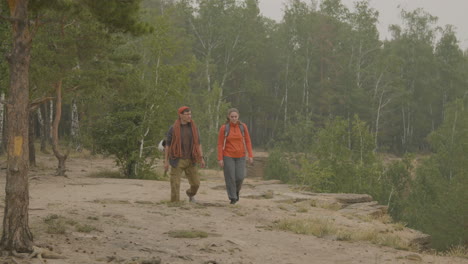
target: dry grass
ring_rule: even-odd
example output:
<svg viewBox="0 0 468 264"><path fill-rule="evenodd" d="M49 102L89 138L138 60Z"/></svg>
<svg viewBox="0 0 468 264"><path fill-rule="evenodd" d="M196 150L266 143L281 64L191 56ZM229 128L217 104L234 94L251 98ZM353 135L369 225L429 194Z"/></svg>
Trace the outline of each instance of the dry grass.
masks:
<svg viewBox="0 0 468 264"><path fill-rule="evenodd" d="M74 226L76 231L85 233L89 233L96 230L99 231L97 228L88 224L81 224L73 219L69 219L65 217L55 214L50 214L44 218L44 222L46 225L46 233L51 234L66 234L70 226ZM88 219L97 220L92 218L93 217L88 217Z"/></svg>
<svg viewBox="0 0 468 264"><path fill-rule="evenodd" d="M76 158L91 159L95 159L99 158L102 159L103 157L102 155L96 154L92 154L90 150L84 149L83 149L80 151L78 151L70 149L70 152L68 156L70 158Z"/></svg>
<svg viewBox="0 0 468 264"><path fill-rule="evenodd" d="M402 231L405 227L406 229L407 224L402 222L396 222L398 223L394 223L393 225L396 231Z"/></svg>
<svg viewBox="0 0 468 264"><path fill-rule="evenodd" d="M85 233L89 233L96 230L97 231L99 230L95 227L91 225L85 224L78 224L77 226L76 224L75 230L78 232Z"/></svg>
<svg viewBox="0 0 468 264"><path fill-rule="evenodd" d="M468 246L459 245L451 247L449 250L448 250L442 254L443 256L458 257L464 258L468 259Z"/></svg>
<svg viewBox="0 0 468 264"><path fill-rule="evenodd" d="M340 203L332 202L325 202L314 200L310 200L310 206L314 207L321 208L334 211L338 211L338 210L342 209L342 205Z"/></svg>
<svg viewBox="0 0 468 264"><path fill-rule="evenodd" d="M297 212L300 213L307 213L308 211L309 210L305 207L301 206L297 208Z"/></svg>
<svg viewBox="0 0 468 264"><path fill-rule="evenodd" d="M166 205L168 207L174 207L186 209L188 208L186 202L181 200L181 201L176 202L172 202L168 200L163 200L156 203L158 205Z"/></svg>
<svg viewBox="0 0 468 264"><path fill-rule="evenodd" d="M237 209L233 210L233 213L238 216L246 216L248 213L246 211L236 207L233 207Z"/></svg>
<svg viewBox="0 0 468 264"><path fill-rule="evenodd" d="M174 230L168 232L169 237L176 238L204 238L208 237L208 233L204 231L196 230Z"/></svg>
<svg viewBox="0 0 468 264"><path fill-rule="evenodd" d="M266 193L262 194L262 198L267 199L272 199L274 196L274 191L270 190L269 189Z"/></svg>
<svg viewBox="0 0 468 264"><path fill-rule="evenodd" d="M299 219L285 219L275 223L274 227L280 230L292 232L298 234L313 235L319 237L323 237L327 235L336 233L337 231L333 224L330 221L322 219L307 219L303 220Z"/></svg>
<svg viewBox="0 0 468 264"><path fill-rule="evenodd" d="M88 174L88 177L95 178L116 178L121 179L125 178L123 174L118 171L112 170L101 170L103 171L95 172Z"/></svg>
<svg viewBox="0 0 468 264"><path fill-rule="evenodd" d="M123 200L107 199L96 199L92 201L93 203L106 204L129 204L131 203L127 200Z"/></svg>
<svg viewBox="0 0 468 264"><path fill-rule="evenodd" d="M411 249L410 244L404 241L398 236L386 233L383 233L378 230L372 230L366 231L358 230L351 233L351 241L368 241L374 244L378 245L391 247L396 249L407 250Z"/></svg>
<svg viewBox="0 0 468 264"><path fill-rule="evenodd" d="M344 241L367 241L377 245L386 246L397 249L410 250L411 248L408 242L403 241L400 237L384 232L377 230L357 230L338 226L330 220L322 219L285 219L274 223L273 227L280 230L292 232L298 234L313 235L319 237L324 237L328 235L335 236L337 240Z"/></svg>
<svg viewBox="0 0 468 264"><path fill-rule="evenodd" d="M135 202L135 203L140 204L152 205L155 203L151 201L138 200L136 201Z"/></svg>

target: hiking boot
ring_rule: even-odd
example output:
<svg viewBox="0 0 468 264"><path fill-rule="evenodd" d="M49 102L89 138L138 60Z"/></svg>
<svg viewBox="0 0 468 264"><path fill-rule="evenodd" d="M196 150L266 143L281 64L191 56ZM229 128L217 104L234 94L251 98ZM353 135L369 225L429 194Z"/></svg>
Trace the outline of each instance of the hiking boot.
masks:
<svg viewBox="0 0 468 264"><path fill-rule="evenodd" d="M239 197L239 192L235 193L237 194L237 198L236 201L239 201L240 195Z"/></svg>
<svg viewBox="0 0 468 264"><path fill-rule="evenodd" d="M237 199L230 199L230 204L235 204L237 201Z"/></svg>
<svg viewBox="0 0 468 264"><path fill-rule="evenodd" d="M196 203L196 201L194 197L195 196L189 196L189 202L192 203Z"/></svg>

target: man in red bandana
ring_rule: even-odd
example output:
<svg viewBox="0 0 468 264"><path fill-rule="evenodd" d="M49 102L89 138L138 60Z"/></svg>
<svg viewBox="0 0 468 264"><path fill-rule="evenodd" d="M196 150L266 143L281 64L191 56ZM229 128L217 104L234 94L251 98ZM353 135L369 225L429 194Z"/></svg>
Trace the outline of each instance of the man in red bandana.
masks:
<svg viewBox="0 0 468 264"><path fill-rule="evenodd" d="M205 167L205 162L203 158L203 153L199 135L199 131L195 123L191 117L191 112L190 108L186 106L183 106L178 109L178 118L170 128L166 135L165 158L164 167L166 171L171 165L170 179L171 187L171 202L176 202L180 201L180 180L182 172L184 172L189 182L190 188L186 192L190 202L195 202L194 196L196 195L200 185L200 181L196 164L200 162L201 168Z"/></svg>

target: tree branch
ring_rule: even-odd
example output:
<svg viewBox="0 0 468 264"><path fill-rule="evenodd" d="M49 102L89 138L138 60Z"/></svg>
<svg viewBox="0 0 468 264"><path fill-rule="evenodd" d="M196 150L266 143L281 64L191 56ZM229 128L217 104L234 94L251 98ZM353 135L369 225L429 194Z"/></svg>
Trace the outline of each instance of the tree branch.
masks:
<svg viewBox="0 0 468 264"><path fill-rule="evenodd" d="M22 19L14 18L9 16L5 16L1 14L1 11L0 14L0 19L10 22L20 22L21 20Z"/></svg>
<svg viewBox="0 0 468 264"><path fill-rule="evenodd" d="M29 111L33 111L37 109L40 105L44 103L54 99L54 97L45 97L37 99L36 99L30 103Z"/></svg>

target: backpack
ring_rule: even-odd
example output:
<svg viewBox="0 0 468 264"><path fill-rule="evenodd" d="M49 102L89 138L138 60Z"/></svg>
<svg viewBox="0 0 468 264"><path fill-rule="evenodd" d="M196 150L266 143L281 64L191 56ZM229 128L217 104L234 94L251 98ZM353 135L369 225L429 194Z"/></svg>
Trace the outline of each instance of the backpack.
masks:
<svg viewBox="0 0 468 264"><path fill-rule="evenodd" d="M225 134L224 132L225 140L228 135L230 131L230 123L227 123L225 126ZM240 122L240 128L243 138L244 136L244 124Z"/></svg>
<svg viewBox="0 0 468 264"><path fill-rule="evenodd" d="M225 128L223 150L225 149L226 141L228 134L229 136L230 128L230 122L228 122L225 126ZM239 128L240 128L243 139L244 146L246 151L247 151L245 140L244 131L245 128L243 123L241 122L239 122Z"/></svg>

